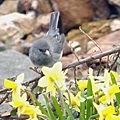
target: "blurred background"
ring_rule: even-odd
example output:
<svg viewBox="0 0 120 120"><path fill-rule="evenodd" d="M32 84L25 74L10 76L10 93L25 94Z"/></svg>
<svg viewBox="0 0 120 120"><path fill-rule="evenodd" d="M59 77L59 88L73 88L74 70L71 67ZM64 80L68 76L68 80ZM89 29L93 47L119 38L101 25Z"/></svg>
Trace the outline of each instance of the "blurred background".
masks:
<svg viewBox="0 0 120 120"><path fill-rule="evenodd" d="M48 31L50 17L50 13L54 11L60 11L60 17L59 24L60 32L66 34L66 44L64 50L62 61L64 65L68 64L77 60L75 53L79 59L85 58L91 55L97 54L101 51L94 44L79 28L81 26L82 30L89 36L98 44L102 51L105 51L111 49L115 46L120 44L120 0L0 0L0 81L7 77L20 74L23 71L26 75L27 80L33 79L34 75L33 70L32 73L29 69L30 66L33 66L28 56L29 48L37 38L41 37ZM95 69L99 66L99 61L96 60L78 67L80 69L86 74L86 70L89 66ZM102 62L103 67L106 63L107 59L103 57ZM72 77L72 72L68 74Z"/></svg>

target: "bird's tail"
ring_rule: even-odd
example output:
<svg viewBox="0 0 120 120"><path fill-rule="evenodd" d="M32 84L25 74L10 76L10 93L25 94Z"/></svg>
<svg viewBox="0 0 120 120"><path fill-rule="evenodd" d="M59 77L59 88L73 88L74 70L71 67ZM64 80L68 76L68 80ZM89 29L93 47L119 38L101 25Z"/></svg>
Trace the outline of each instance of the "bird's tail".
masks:
<svg viewBox="0 0 120 120"><path fill-rule="evenodd" d="M49 35L53 37L57 35L58 33L59 35L59 30L58 25L59 17L60 13L58 12L53 12L51 13L50 22L49 29L47 33L47 35Z"/></svg>

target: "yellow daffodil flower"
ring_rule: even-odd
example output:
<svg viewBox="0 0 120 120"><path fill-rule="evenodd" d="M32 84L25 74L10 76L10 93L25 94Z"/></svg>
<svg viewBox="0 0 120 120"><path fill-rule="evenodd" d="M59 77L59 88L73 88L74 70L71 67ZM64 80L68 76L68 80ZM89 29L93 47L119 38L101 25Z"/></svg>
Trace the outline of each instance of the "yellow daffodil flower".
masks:
<svg viewBox="0 0 120 120"><path fill-rule="evenodd" d="M44 76L39 80L38 85L40 87L47 87L46 93L47 92L52 92L53 95L55 95L56 89L57 87L62 88L64 85L65 87L65 79L68 77L65 76L66 72L63 72L62 69L62 63L60 62L58 62L54 64L52 68L46 67L42 67L42 71L45 76Z"/></svg>
<svg viewBox="0 0 120 120"><path fill-rule="evenodd" d="M108 93L109 95L116 94L114 93L119 93L120 91L119 86L114 84L110 87L109 86Z"/></svg>
<svg viewBox="0 0 120 120"><path fill-rule="evenodd" d="M23 114L29 115L29 119L27 120L38 120L37 116L39 115L43 115L42 114L39 108L40 107L35 107L34 105L30 105L28 101L27 100L27 94L25 93L20 97L19 95L15 97L17 98L13 99L15 100L9 103L14 107L17 108L17 113L19 117L22 113Z"/></svg>
<svg viewBox="0 0 120 120"><path fill-rule="evenodd" d="M21 88L22 89L26 88L20 84L23 82L24 78L24 74L23 73L18 76L17 77L15 81L11 81L7 79L4 80L4 86L7 88L11 88L12 90L12 97L13 99L17 96L15 95L20 95Z"/></svg>
<svg viewBox="0 0 120 120"><path fill-rule="evenodd" d="M115 114L115 110L114 106L111 105L107 107L102 110L102 114L106 119L106 116L111 114Z"/></svg>
<svg viewBox="0 0 120 120"><path fill-rule="evenodd" d="M81 93L79 91L75 97L70 91L69 93L65 92L64 94L66 98L67 98L66 103L72 107L75 108L76 111L80 112L79 105L80 107L80 95Z"/></svg>
<svg viewBox="0 0 120 120"><path fill-rule="evenodd" d="M25 106L25 109L24 114L29 115L29 119L26 120L38 120L37 116L39 115L43 115L42 114L38 106L35 107L34 105L29 105Z"/></svg>
<svg viewBox="0 0 120 120"><path fill-rule="evenodd" d="M120 120L120 115L110 115L106 116L106 119L104 120Z"/></svg>
<svg viewBox="0 0 120 120"><path fill-rule="evenodd" d="M18 116L19 116L24 113L25 109L26 108L24 107L29 105L29 102L27 100L27 95L25 92L22 96L16 95L16 96L13 100L13 101L9 103L14 107L18 109L17 110Z"/></svg>
<svg viewBox="0 0 120 120"><path fill-rule="evenodd" d="M116 100L115 95L115 93L119 93L120 91L119 86L114 84L108 87L104 86L106 87L100 89L104 90L103 91L105 95L98 99L102 102L101 99L102 101L102 97L104 97L105 98L103 102L105 103L105 102L109 104L110 104L110 101L113 105L115 98Z"/></svg>
<svg viewBox="0 0 120 120"><path fill-rule="evenodd" d="M87 88L87 86L88 80L79 80L78 83L78 88L81 90L85 90L83 89Z"/></svg>
<svg viewBox="0 0 120 120"><path fill-rule="evenodd" d="M106 103L106 96L104 95L102 96L99 98L98 97L98 101L102 103Z"/></svg>
<svg viewBox="0 0 120 120"><path fill-rule="evenodd" d="M110 115L111 115L115 114L115 110L114 106L111 105L106 107L106 106L100 103L100 105L97 105L94 101L93 104L94 106L98 112L99 116L99 120L105 120L103 119L107 120L105 119Z"/></svg>

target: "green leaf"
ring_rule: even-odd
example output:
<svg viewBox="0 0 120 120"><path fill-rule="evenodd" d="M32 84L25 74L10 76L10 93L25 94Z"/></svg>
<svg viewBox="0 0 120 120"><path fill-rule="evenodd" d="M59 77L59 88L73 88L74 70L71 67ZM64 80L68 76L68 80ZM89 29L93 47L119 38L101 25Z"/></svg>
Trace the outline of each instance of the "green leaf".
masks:
<svg viewBox="0 0 120 120"><path fill-rule="evenodd" d="M44 96L46 103L47 110L48 112L48 116L50 120L56 120L56 118L49 104L48 98L47 98L45 94Z"/></svg>
<svg viewBox="0 0 120 120"><path fill-rule="evenodd" d="M117 82L115 77L111 71L110 74L110 75L112 83L117 85Z"/></svg>
<svg viewBox="0 0 120 120"><path fill-rule="evenodd" d="M67 112L69 117L68 116L67 120L74 120L74 118L70 109L65 102L64 100L63 102L64 106L66 111Z"/></svg>
<svg viewBox="0 0 120 120"><path fill-rule="evenodd" d="M90 120L89 119L92 114L93 104L93 96L92 98L93 94L92 89L92 84L90 78L88 81L87 90L87 94L86 107L86 111L87 109L86 114L86 120ZM90 113L90 111L91 111L91 112Z"/></svg>
<svg viewBox="0 0 120 120"><path fill-rule="evenodd" d="M84 101L81 102L80 107L80 113L79 120L85 120L85 107L86 103L85 98ZM84 92L82 89L81 93L81 97L84 98Z"/></svg>
<svg viewBox="0 0 120 120"><path fill-rule="evenodd" d="M117 104L120 105L120 93L117 93L115 94L116 98Z"/></svg>
<svg viewBox="0 0 120 120"><path fill-rule="evenodd" d="M38 105L42 113L48 116L48 114L46 110L36 98L34 96L34 99L36 103L37 107Z"/></svg>
<svg viewBox="0 0 120 120"><path fill-rule="evenodd" d="M113 72L110 72L110 75L112 83L117 85L117 82ZM117 93L115 94L116 98L117 104L120 105L120 93Z"/></svg>
<svg viewBox="0 0 120 120"><path fill-rule="evenodd" d="M52 96L52 98L53 104L56 110L56 112L59 118L59 120L63 120L63 112L62 112L59 104L58 103L58 102L54 96Z"/></svg>

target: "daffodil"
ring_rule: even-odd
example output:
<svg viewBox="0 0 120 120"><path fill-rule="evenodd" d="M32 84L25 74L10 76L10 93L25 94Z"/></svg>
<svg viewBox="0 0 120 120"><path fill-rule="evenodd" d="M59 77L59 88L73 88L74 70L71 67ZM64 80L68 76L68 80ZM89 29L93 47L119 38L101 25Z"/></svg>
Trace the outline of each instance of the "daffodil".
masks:
<svg viewBox="0 0 120 120"><path fill-rule="evenodd" d="M42 115L42 114L38 106L35 107L34 105L29 105L25 106L24 114L29 115L29 119L26 120L38 120L37 116Z"/></svg>
<svg viewBox="0 0 120 120"><path fill-rule="evenodd" d="M9 103L14 107L18 109L17 110L18 116L19 116L24 113L25 109L26 108L24 107L29 105L29 102L27 100L27 95L25 92L22 96L16 95L16 96L13 100L13 101Z"/></svg>
<svg viewBox="0 0 120 120"><path fill-rule="evenodd" d="M110 74L106 68L104 74L103 80L104 78L104 86L101 86L101 88L105 96L104 98L106 98L106 103L110 104L110 103L114 104L114 100L117 99L115 97L115 93L116 93L120 92L120 90L118 86L119 85L113 84L112 83L111 79ZM116 80L118 78L118 74L112 71L111 72L114 76Z"/></svg>
<svg viewBox="0 0 120 120"><path fill-rule="evenodd" d="M65 92L64 94L67 100L66 101L67 104L73 107L76 111L80 112L80 108L79 110L80 104L80 95L81 93L79 91L75 97L71 92L66 93L68 92Z"/></svg>
<svg viewBox="0 0 120 120"><path fill-rule="evenodd" d="M43 115L42 114L38 106L30 105L28 101L27 100L27 95L25 92L22 96L18 96L20 95L16 96L16 98L11 102L10 103L13 107L17 108L17 112L18 116L22 115L23 114L29 115L29 119L27 120L38 120L37 116L39 115Z"/></svg>
<svg viewBox="0 0 120 120"><path fill-rule="evenodd" d="M98 101L102 103L106 103L106 96L104 95L102 96L99 98L98 97Z"/></svg>
<svg viewBox="0 0 120 120"><path fill-rule="evenodd" d="M62 69L62 63L60 62L58 62L54 64L52 68L46 67L42 67L42 71L45 76L44 76L39 80L38 85L40 87L47 87L46 92L52 92L53 95L55 95L56 89L57 87L62 88L63 88L64 85L65 87L65 79L68 77L65 76L66 72L63 72Z"/></svg>
<svg viewBox="0 0 120 120"><path fill-rule="evenodd" d="M114 100L116 99L115 94L120 92L120 90L118 85L113 84L113 85L107 87L101 88L103 90L104 94L101 98L98 99L102 102L101 100L103 100L104 104L105 102L109 104L111 103L114 104ZM104 96L104 100L102 99Z"/></svg>
<svg viewBox="0 0 120 120"><path fill-rule="evenodd" d="M110 115L111 115L115 114L115 110L114 106L110 105L111 106L107 106L101 103L99 104L101 105L97 105L94 101L93 104L97 111L99 115L99 120L105 120L103 119L107 120L105 119Z"/></svg>
<svg viewBox="0 0 120 120"><path fill-rule="evenodd" d="M78 88L81 90L85 90L83 89L87 88L87 86L88 80L79 80L78 83Z"/></svg>
<svg viewBox="0 0 120 120"><path fill-rule="evenodd" d="M98 90L99 92L99 85L98 87L95 83L95 79L94 81L95 77L93 75L93 69L91 68L89 68L89 80L90 78L92 85L92 90L94 95Z"/></svg>
<svg viewBox="0 0 120 120"><path fill-rule="evenodd" d="M120 115L113 115L111 114L107 116L105 120L120 120Z"/></svg>
<svg viewBox="0 0 120 120"><path fill-rule="evenodd" d="M11 88L12 90L12 97L13 99L17 96L15 95L20 95L21 89L22 89L26 88L20 84L23 82L24 78L24 74L23 73L18 76L17 77L15 81L11 81L7 79L4 80L4 86L7 88Z"/></svg>

